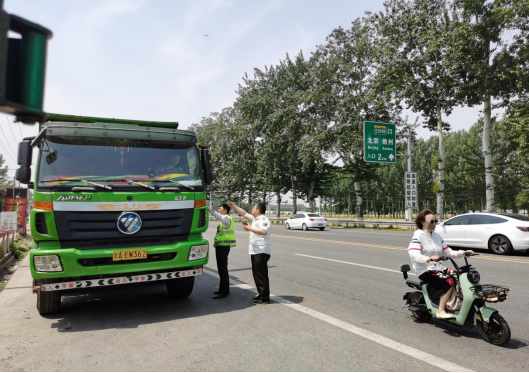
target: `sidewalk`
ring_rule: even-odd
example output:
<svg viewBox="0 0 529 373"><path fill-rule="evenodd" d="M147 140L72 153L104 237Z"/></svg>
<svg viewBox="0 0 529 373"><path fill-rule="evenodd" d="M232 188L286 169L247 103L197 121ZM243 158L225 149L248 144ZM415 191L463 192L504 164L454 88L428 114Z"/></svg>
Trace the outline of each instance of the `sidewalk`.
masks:
<svg viewBox="0 0 529 373"><path fill-rule="evenodd" d="M26 296L32 292L32 279L29 264L29 254L17 264L19 264L18 268L12 275L3 291L0 294L0 320L7 320L17 318L18 315L25 312L30 307L35 307L36 300L32 297ZM0 321L0 330L2 330L1 323ZM31 301L31 304L27 303Z"/></svg>

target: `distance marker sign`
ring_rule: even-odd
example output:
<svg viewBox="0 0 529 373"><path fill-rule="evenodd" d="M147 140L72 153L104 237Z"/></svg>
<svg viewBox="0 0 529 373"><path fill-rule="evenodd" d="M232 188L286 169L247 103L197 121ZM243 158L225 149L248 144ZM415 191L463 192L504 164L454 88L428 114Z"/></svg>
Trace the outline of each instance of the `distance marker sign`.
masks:
<svg viewBox="0 0 529 373"><path fill-rule="evenodd" d="M394 124L371 122L364 122L364 161L368 162L383 163L396 163L396 133Z"/></svg>

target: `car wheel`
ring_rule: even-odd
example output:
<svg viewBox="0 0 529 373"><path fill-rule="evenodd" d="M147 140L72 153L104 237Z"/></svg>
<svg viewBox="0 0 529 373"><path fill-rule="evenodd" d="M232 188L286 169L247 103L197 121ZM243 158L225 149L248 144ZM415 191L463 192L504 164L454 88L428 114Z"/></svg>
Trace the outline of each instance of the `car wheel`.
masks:
<svg viewBox="0 0 529 373"><path fill-rule="evenodd" d="M288 231L289 229L290 231L290 227L288 223L287 224L286 222L285 227Z"/></svg>
<svg viewBox="0 0 529 373"><path fill-rule="evenodd" d="M309 230L308 229L307 225L305 223L302 225L302 229L305 231Z"/></svg>
<svg viewBox="0 0 529 373"><path fill-rule="evenodd" d="M502 235L497 235L492 237L489 241L489 250L493 253L499 255L504 255L509 254L512 250L512 245L508 238Z"/></svg>

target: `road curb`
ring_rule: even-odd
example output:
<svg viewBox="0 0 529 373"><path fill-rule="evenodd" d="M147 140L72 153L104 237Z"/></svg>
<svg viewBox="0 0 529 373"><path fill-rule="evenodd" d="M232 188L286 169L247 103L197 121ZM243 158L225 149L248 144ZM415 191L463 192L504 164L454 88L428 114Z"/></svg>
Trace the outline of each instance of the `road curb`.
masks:
<svg viewBox="0 0 529 373"><path fill-rule="evenodd" d="M6 267L10 266L12 263L13 262L16 260L12 254L13 253L9 253L1 260L0 261L0 276L3 275L4 271L6 271Z"/></svg>

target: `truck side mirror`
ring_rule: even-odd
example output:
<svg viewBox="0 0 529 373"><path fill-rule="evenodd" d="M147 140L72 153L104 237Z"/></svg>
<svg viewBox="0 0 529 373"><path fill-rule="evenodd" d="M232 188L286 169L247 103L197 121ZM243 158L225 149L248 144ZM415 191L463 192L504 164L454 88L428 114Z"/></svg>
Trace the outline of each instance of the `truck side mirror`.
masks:
<svg viewBox="0 0 529 373"><path fill-rule="evenodd" d="M16 171L15 175L15 179L21 183L28 184L31 178L31 172L32 152L31 141L23 141L19 143L18 152L17 162L20 167Z"/></svg>
<svg viewBox="0 0 529 373"><path fill-rule="evenodd" d="M204 178L206 185L210 185L211 184L213 180L213 176L211 164L211 156L208 148L203 147L202 149L201 147L201 158L202 166L204 174Z"/></svg>

